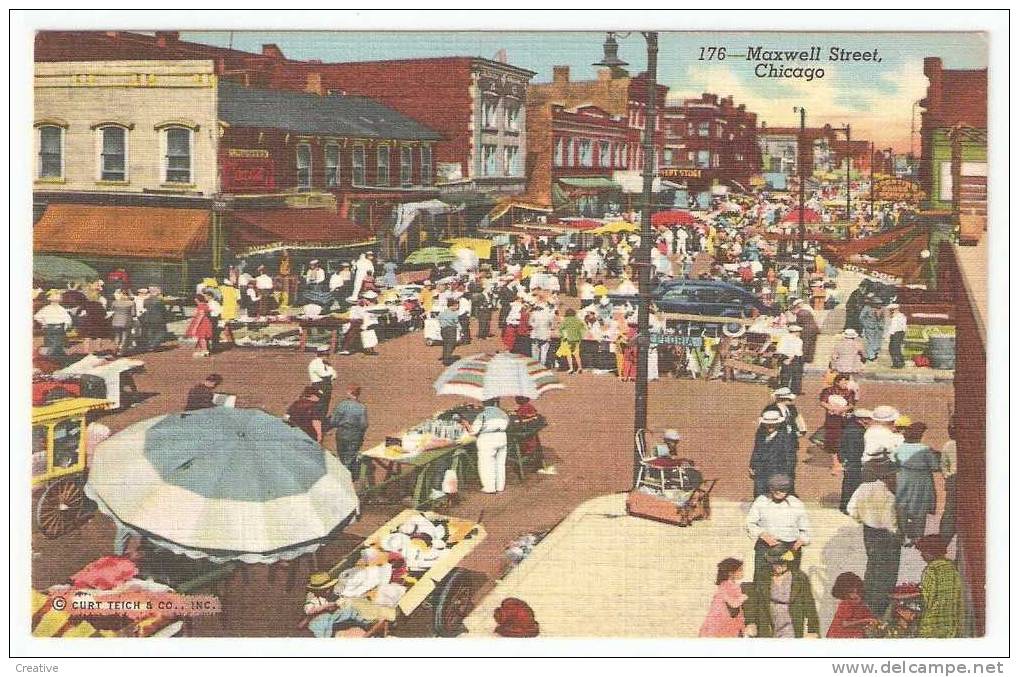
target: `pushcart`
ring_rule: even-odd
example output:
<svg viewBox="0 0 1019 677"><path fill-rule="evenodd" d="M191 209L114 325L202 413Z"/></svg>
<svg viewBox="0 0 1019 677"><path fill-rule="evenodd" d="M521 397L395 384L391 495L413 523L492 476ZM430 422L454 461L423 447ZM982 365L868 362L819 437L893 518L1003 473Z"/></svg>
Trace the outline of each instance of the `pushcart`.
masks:
<svg viewBox="0 0 1019 677"><path fill-rule="evenodd" d="M378 529L338 563L328 571L332 578L338 578L341 573L358 566L363 548L380 547L385 538L399 531L400 527L416 516L421 516L434 523L445 525L450 543L441 557L422 571L411 570L413 581L394 607L380 605L367 598L358 598L357 611L373 623L368 636L385 637L399 623L420 608L430 608L432 612L432 629L436 636L451 637L461 633L463 620L471 610L475 591L468 573L457 565L488 536L481 524L428 511L404 510Z"/></svg>
<svg viewBox="0 0 1019 677"><path fill-rule="evenodd" d="M32 408L32 481L33 495L38 494L34 512L35 524L44 536L54 538L70 532L85 522L95 512L95 505L83 492L88 459L86 451L88 415L92 412L109 408L110 404L106 399L76 397L60 400Z"/></svg>

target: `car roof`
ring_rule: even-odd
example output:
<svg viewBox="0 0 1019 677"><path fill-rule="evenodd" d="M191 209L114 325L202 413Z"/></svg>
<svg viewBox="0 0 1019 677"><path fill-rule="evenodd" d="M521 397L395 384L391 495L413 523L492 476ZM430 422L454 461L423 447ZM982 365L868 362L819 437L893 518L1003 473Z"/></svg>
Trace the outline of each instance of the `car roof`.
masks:
<svg viewBox="0 0 1019 677"><path fill-rule="evenodd" d="M685 286L713 287L739 291L749 293L747 290L742 287L727 282L716 280L673 280L663 282L659 284L659 288L669 288Z"/></svg>

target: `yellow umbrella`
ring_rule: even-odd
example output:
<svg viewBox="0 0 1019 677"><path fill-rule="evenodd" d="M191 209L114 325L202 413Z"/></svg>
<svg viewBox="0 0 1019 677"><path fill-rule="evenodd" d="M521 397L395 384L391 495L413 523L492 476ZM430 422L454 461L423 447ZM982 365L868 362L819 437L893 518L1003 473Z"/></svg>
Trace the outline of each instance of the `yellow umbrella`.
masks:
<svg viewBox="0 0 1019 677"><path fill-rule="evenodd" d="M443 241L451 246L449 247L455 251L459 249L468 249L474 251L479 259L488 259L491 255L492 241L487 239L462 237Z"/></svg>
<svg viewBox="0 0 1019 677"><path fill-rule="evenodd" d="M637 232L640 228L635 224L621 220L612 222L592 230L591 233L596 234L607 234L627 232Z"/></svg>

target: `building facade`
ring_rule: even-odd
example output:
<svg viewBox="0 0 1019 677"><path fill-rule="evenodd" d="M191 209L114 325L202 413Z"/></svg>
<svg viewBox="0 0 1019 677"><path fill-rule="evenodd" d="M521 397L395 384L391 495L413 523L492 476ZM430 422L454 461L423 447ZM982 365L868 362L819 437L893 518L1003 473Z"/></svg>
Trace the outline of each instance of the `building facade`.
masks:
<svg viewBox="0 0 1019 677"><path fill-rule="evenodd" d="M681 104L668 106L664 111L665 143L661 168L662 176L683 183L689 196L701 204L706 204L713 186L722 185L740 192L748 192L751 178L761 172L761 153L757 140L757 119L755 114L746 110L745 105L735 105L731 96L720 98L717 94L704 93L700 98L684 100Z"/></svg>
<svg viewBox="0 0 1019 677"><path fill-rule="evenodd" d="M36 64L33 173L37 221L34 230L35 251L84 258L102 273L123 266L139 284L156 284L173 291L186 290L195 279L221 269L230 258L291 250L299 263L302 254L383 244L395 254L417 244L412 223L397 224L399 209L436 198L434 148L440 134L391 109L366 98L259 89L219 79L213 60L171 61L47 62Z"/></svg>
<svg viewBox="0 0 1019 677"><path fill-rule="evenodd" d="M798 127L769 127L763 123L757 131L757 141L760 149L762 171L768 185L775 189L786 189L791 178L798 175L801 161L807 176L819 173L832 171L836 166L832 149L834 141L834 132L829 128L818 128L808 127L802 130Z"/></svg>
<svg viewBox="0 0 1019 677"><path fill-rule="evenodd" d="M532 122L529 144L534 156L528 166L528 196L534 203L547 204L548 196L552 197L552 206L565 215L598 215L613 207L634 206L633 197L640 193L640 173L643 168L643 135L647 124L648 79L642 75L631 77L622 69L601 69L596 80L579 81L571 80L569 66L554 66L552 82L532 83L528 90L528 113ZM663 111L668 88L659 84L656 89L657 101L653 138L656 168L660 164L664 148Z"/></svg>
<svg viewBox="0 0 1019 677"><path fill-rule="evenodd" d="M975 243L986 229L987 167L987 69L961 70L944 69L940 58L924 58L924 73L929 81L926 96L921 101L921 152L918 169L918 178L932 208L951 212L960 225L960 240L966 243Z"/></svg>

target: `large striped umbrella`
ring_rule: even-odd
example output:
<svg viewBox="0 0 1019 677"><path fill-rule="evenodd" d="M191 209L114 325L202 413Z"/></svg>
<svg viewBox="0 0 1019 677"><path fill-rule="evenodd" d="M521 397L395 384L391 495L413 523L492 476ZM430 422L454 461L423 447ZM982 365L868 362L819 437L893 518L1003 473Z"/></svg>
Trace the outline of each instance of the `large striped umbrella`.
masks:
<svg viewBox="0 0 1019 677"><path fill-rule="evenodd" d="M442 247L425 247L412 253L405 259L404 263L412 265L449 263L457 259L456 255L448 248Z"/></svg>
<svg viewBox="0 0 1019 677"><path fill-rule="evenodd" d="M503 396L523 396L534 400L549 390L564 388L554 373L532 358L506 352L493 354L480 354L462 358L448 367L433 384L439 395L459 395L482 401Z"/></svg>
<svg viewBox="0 0 1019 677"><path fill-rule="evenodd" d="M357 513L359 506L348 469L303 432L262 411L250 409L215 408L160 416L136 423L97 446L85 491L103 511L127 528L176 553L196 558L270 563L316 550L327 536Z"/></svg>

